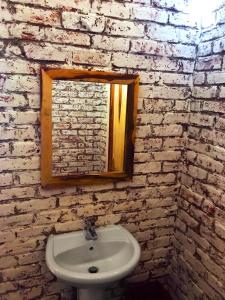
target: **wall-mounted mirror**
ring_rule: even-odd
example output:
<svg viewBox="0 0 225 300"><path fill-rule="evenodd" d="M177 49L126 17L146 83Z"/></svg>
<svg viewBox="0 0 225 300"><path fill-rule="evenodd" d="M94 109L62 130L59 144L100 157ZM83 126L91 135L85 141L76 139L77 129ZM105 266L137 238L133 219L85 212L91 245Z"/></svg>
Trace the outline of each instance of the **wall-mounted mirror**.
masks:
<svg viewBox="0 0 225 300"><path fill-rule="evenodd" d="M41 73L42 81L41 137L42 150L41 161L41 178L42 186L47 187L63 185L90 184L107 182L106 181L131 177L133 170L133 159L134 137L137 107L138 85L139 80L138 75L127 75L115 73L93 71L75 70L51 69L42 69Z"/></svg>

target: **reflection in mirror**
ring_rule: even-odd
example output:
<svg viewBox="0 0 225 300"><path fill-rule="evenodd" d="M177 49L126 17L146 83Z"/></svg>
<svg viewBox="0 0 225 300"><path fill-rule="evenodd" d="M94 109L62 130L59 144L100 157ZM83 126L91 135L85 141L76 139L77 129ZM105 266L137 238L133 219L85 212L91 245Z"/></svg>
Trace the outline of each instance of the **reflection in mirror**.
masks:
<svg viewBox="0 0 225 300"><path fill-rule="evenodd" d="M70 175L99 173L111 171L122 171L124 162L125 131L127 100L127 85L77 81L67 80L53 80L52 87L52 176L65 176Z"/></svg>
<svg viewBox="0 0 225 300"><path fill-rule="evenodd" d="M100 173L108 171L108 151L109 129L110 88L110 84L90 82L80 82L68 80L53 80L52 97L52 176L62 176L78 174Z"/></svg>

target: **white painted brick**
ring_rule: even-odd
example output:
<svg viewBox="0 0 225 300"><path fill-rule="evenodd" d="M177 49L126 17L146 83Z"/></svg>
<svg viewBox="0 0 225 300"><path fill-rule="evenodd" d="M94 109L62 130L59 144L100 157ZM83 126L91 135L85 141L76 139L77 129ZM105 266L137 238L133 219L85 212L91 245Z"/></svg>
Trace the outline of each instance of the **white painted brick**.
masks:
<svg viewBox="0 0 225 300"><path fill-rule="evenodd" d="M179 151L162 151L160 152L154 152L153 155L154 159L158 161L178 161L181 157L181 152Z"/></svg>
<svg viewBox="0 0 225 300"><path fill-rule="evenodd" d="M138 115L138 123L141 124L161 124L163 119L163 116L159 114L142 114Z"/></svg>
<svg viewBox="0 0 225 300"><path fill-rule="evenodd" d="M21 48L19 46L15 45L12 42L8 44L5 49L5 57L9 57L11 58L19 56L22 54Z"/></svg>
<svg viewBox="0 0 225 300"><path fill-rule="evenodd" d="M162 171L165 172L173 172L180 171L184 168L182 168L182 164L178 162L164 162L163 164Z"/></svg>
<svg viewBox="0 0 225 300"><path fill-rule="evenodd" d="M185 23L185 26L193 27L197 27L199 22L199 20L195 20L197 19L191 17L190 14L179 13L177 12L171 12L169 18L169 23L173 25L179 26L183 26Z"/></svg>
<svg viewBox="0 0 225 300"><path fill-rule="evenodd" d="M219 23L224 23L225 22L224 11L225 13L225 8L223 7L221 8L218 10L217 9L216 16L216 22Z"/></svg>
<svg viewBox="0 0 225 300"><path fill-rule="evenodd" d="M219 97L221 98L225 98L225 87L221 87L220 90ZM222 106L222 105L221 104L221 106Z"/></svg>
<svg viewBox="0 0 225 300"><path fill-rule="evenodd" d="M111 50L116 51L125 51L125 52L129 50L129 40L125 38L115 38L106 36L96 35L94 35L92 41L93 39L93 47L97 49Z"/></svg>
<svg viewBox="0 0 225 300"><path fill-rule="evenodd" d="M14 60L4 59L0 59L0 72L5 74L10 73L30 74L37 74L38 70L38 65L36 64L30 63L23 60L17 59L16 61Z"/></svg>
<svg viewBox="0 0 225 300"><path fill-rule="evenodd" d="M181 123L188 123L189 117L190 116L186 113L166 113L164 117L163 122L164 124Z"/></svg>
<svg viewBox="0 0 225 300"><path fill-rule="evenodd" d="M82 50L84 49L81 50L73 51L73 62L81 64L89 64L94 65L105 66L109 65L111 56L110 54L106 54L98 51Z"/></svg>
<svg viewBox="0 0 225 300"><path fill-rule="evenodd" d="M9 92L11 93L1 93L0 98L0 106L3 107L22 107L26 105L28 103L24 95L20 94L16 94Z"/></svg>
<svg viewBox="0 0 225 300"><path fill-rule="evenodd" d="M225 112L225 106L224 102L220 101L221 102L211 101L204 101L203 106L203 111L214 112L221 112L221 113Z"/></svg>
<svg viewBox="0 0 225 300"><path fill-rule="evenodd" d="M206 173L208 172L204 170L195 166L191 165L189 167L189 173L192 177L200 179L206 179L208 173Z"/></svg>
<svg viewBox="0 0 225 300"><path fill-rule="evenodd" d="M28 111L24 112L14 112L10 113L11 122L15 124L36 124L39 120L39 114L37 112L31 111Z"/></svg>
<svg viewBox="0 0 225 300"><path fill-rule="evenodd" d="M72 206L76 203L77 204L82 204L82 205L91 203L92 201L92 194L81 194L83 195L67 196L61 196L60 200L59 201L59 205L62 206Z"/></svg>
<svg viewBox="0 0 225 300"><path fill-rule="evenodd" d="M194 58L195 54L195 47L193 46L187 45L171 44L164 42L160 42L151 40L147 40L141 39L142 40L137 39L137 40L132 41L131 51L136 52L140 52L158 55L173 57L179 57Z"/></svg>
<svg viewBox="0 0 225 300"><path fill-rule="evenodd" d="M174 9L180 11L187 11L189 8L188 2L184 0L153 0L151 4L157 7L163 7L171 9Z"/></svg>
<svg viewBox="0 0 225 300"><path fill-rule="evenodd" d="M200 85L204 83L205 81L205 73L201 72L196 73L196 71L193 75L193 83L196 85Z"/></svg>
<svg viewBox="0 0 225 300"><path fill-rule="evenodd" d="M105 16L114 17L122 19L129 19L130 15L130 9L128 5L122 3L116 2L103 2L98 0L94 0L96 1L93 1L91 10L98 14L104 15Z"/></svg>
<svg viewBox="0 0 225 300"><path fill-rule="evenodd" d="M17 158L13 159L7 158L0 158L0 171L15 170L24 170L35 169L39 168L39 158L37 157L34 157L30 158Z"/></svg>
<svg viewBox="0 0 225 300"><path fill-rule="evenodd" d="M154 63L153 59L148 59L142 56L130 54L120 53L113 53L113 64L118 67L124 67L126 66L131 68L146 69L147 69L148 66L154 64Z"/></svg>
<svg viewBox="0 0 225 300"><path fill-rule="evenodd" d="M4 174L0 174L0 186L7 186L12 184L13 183L12 174L10 173L2 173Z"/></svg>
<svg viewBox="0 0 225 300"><path fill-rule="evenodd" d="M49 6L51 8L59 8L63 9L68 8L68 9L72 8L83 11L89 11L90 9L90 1L88 0L79 0L79 2L77 1L71 0L67 0L66 2L59 0L45 0L44 4L47 6ZM42 1L44 0L40 0L38 1ZM35 0L32 1L36 2Z"/></svg>
<svg viewBox="0 0 225 300"><path fill-rule="evenodd" d="M148 37L154 40L163 41L186 43L190 44L195 43L197 35L197 31L195 30L188 30L181 28L177 28L172 26L166 25L168 26L163 25L155 24L152 23L148 28L148 32L147 33Z"/></svg>
<svg viewBox="0 0 225 300"><path fill-rule="evenodd" d="M196 161L198 164L207 169L213 172L220 173L224 170L224 167L222 163L215 160L207 156L202 154L198 154Z"/></svg>
<svg viewBox="0 0 225 300"><path fill-rule="evenodd" d="M83 220L76 220L78 221L74 221L62 223L57 223L54 225L55 227L56 232L58 233L71 231L82 230L84 225L83 224Z"/></svg>
<svg viewBox="0 0 225 300"><path fill-rule="evenodd" d="M201 258L201 260L204 266L211 272L215 275L221 278L224 276L224 271L221 267L214 263L210 257L201 250L199 249L197 249L197 252Z"/></svg>
<svg viewBox="0 0 225 300"><path fill-rule="evenodd" d="M1 217L5 216L14 215L15 211L15 206L12 202L12 204L2 204L1 207L0 215ZM6 241L7 241L7 239L3 240Z"/></svg>
<svg viewBox="0 0 225 300"><path fill-rule="evenodd" d="M214 117L212 116L207 115L198 113L191 113L190 116L190 123L193 124L205 126L212 126L214 122Z"/></svg>
<svg viewBox="0 0 225 300"><path fill-rule="evenodd" d="M208 87L199 87L195 86L193 89L193 93L194 97L199 98L215 98L216 94L217 88L216 86Z"/></svg>
<svg viewBox="0 0 225 300"><path fill-rule="evenodd" d="M153 98L172 99L184 99L188 97L190 92L187 88L176 87L160 86L154 86L142 85L144 86L140 86L140 92L139 96L145 98Z"/></svg>
<svg viewBox="0 0 225 300"><path fill-rule="evenodd" d="M192 228L196 228L198 226L198 222L183 210L182 209L178 211L178 215L181 220L185 223Z"/></svg>
<svg viewBox="0 0 225 300"><path fill-rule="evenodd" d="M215 248L221 252L224 252L224 241L217 237L211 230L211 227L210 229L206 227L203 225L201 225L200 230L200 232L204 238L206 238L208 242L214 246Z"/></svg>
<svg viewBox="0 0 225 300"><path fill-rule="evenodd" d="M39 147L35 142L29 141L21 142L20 141L12 143L12 153L11 151L12 156L33 156L33 155L38 153L39 151Z"/></svg>
<svg viewBox="0 0 225 300"><path fill-rule="evenodd" d="M0 32L0 33L1 38L8 38L10 37L9 30L9 25L8 25L1 23ZM4 14L5 16L5 11ZM4 21L4 16L3 19Z"/></svg>
<svg viewBox="0 0 225 300"><path fill-rule="evenodd" d="M174 105L174 101L172 100L166 100L162 99L158 100L150 99L145 99L144 102L144 106L147 111L161 112L166 111L170 111ZM146 93L145 90L144 93ZM141 89L140 92L141 94Z"/></svg>
<svg viewBox="0 0 225 300"><path fill-rule="evenodd" d="M13 140L30 139L34 139L35 137L35 129L31 126L27 125L22 125L20 126L15 128L13 127L1 127L0 130L2 140L7 140L11 139Z"/></svg>
<svg viewBox="0 0 225 300"><path fill-rule="evenodd" d="M18 24L14 23L10 25L9 28L10 37L23 39L34 40L44 40L45 36L44 33L44 29L37 25L33 25L24 23L20 23Z"/></svg>
<svg viewBox="0 0 225 300"><path fill-rule="evenodd" d="M0 111L0 123L9 123L9 116L8 112L6 112L2 111L1 113Z"/></svg>
<svg viewBox="0 0 225 300"><path fill-rule="evenodd" d="M25 44L24 45L24 50L28 58L38 60L52 60L62 62L64 62L66 59L71 58L71 52L63 51L64 47L64 46L53 45L49 43L35 44L27 43ZM38 90L34 90L33 92L38 92Z"/></svg>
<svg viewBox="0 0 225 300"><path fill-rule="evenodd" d="M222 65L222 57L218 55L213 55L215 56L202 57L198 58L197 62L196 63L196 70L200 71L205 70L213 70L220 69Z"/></svg>
<svg viewBox="0 0 225 300"><path fill-rule="evenodd" d="M142 139L136 139L135 148L135 150L136 152L143 151L143 152L150 149L160 149L162 145L162 139L158 138L151 138L153 139L148 139L148 141L146 141ZM150 146L149 144L150 142Z"/></svg>
<svg viewBox="0 0 225 300"><path fill-rule="evenodd" d="M114 192L97 193L95 195L98 201L103 202L107 201L105 202L113 201L117 199L126 199L127 197L127 196L126 192L122 191L116 191Z"/></svg>
<svg viewBox="0 0 225 300"><path fill-rule="evenodd" d="M40 182L40 171L34 171L30 172L26 171L27 172L18 173L14 173L14 177L15 175L18 180L19 180L20 184L39 184Z"/></svg>
<svg viewBox="0 0 225 300"><path fill-rule="evenodd" d="M30 7L18 4L13 7L14 11L14 13L13 14L9 14L5 19L5 20L12 21L17 21L34 23L55 26L60 25L60 16L58 12L57 11L38 9L39 8Z"/></svg>
<svg viewBox="0 0 225 300"><path fill-rule="evenodd" d="M133 37L140 37L144 36L144 25L142 24L137 24L132 22L126 21L121 21L113 19L107 19L106 23L106 27L105 32L108 34L116 35L120 36Z"/></svg>
<svg viewBox="0 0 225 300"><path fill-rule="evenodd" d="M203 56L212 54L212 49L214 44L210 41L208 42L203 42L205 43L201 42L198 46L198 53L197 51L198 56Z"/></svg>
<svg viewBox="0 0 225 300"><path fill-rule="evenodd" d="M2 40L0 43L0 49L1 51L4 47L4 44Z"/></svg>
<svg viewBox="0 0 225 300"><path fill-rule="evenodd" d="M188 229L188 233L187 231L188 236L192 238L195 242L203 248L207 250L208 250L210 246L208 242L197 233L189 228Z"/></svg>
<svg viewBox="0 0 225 300"><path fill-rule="evenodd" d="M95 14L83 15L76 12L72 12L64 11L66 12L62 12L62 23L64 28L71 29L86 31L89 31L99 33L103 32L105 25L105 18L101 16L99 16Z"/></svg>
<svg viewBox="0 0 225 300"><path fill-rule="evenodd" d="M218 53L222 52L225 48L225 39L223 36L223 38L216 40L213 42L213 51L214 53Z"/></svg>
<svg viewBox="0 0 225 300"><path fill-rule="evenodd" d="M176 179L176 178L175 174L171 173L167 173L169 174L163 174L159 175L155 174L156 175L151 175L147 176L147 180L149 184L170 184L175 183Z"/></svg>
<svg viewBox="0 0 225 300"><path fill-rule="evenodd" d="M221 223L217 221L215 223L215 231L218 236L223 239L225 239L225 224Z"/></svg>
<svg viewBox="0 0 225 300"><path fill-rule="evenodd" d="M224 81L225 71L221 72L213 72L207 73L207 82L210 84L217 84L224 83Z"/></svg>
<svg viewBox="0 0 225 300"><path fill-rule="evenodd" d="M170 138L165 138L164 143L163 145L165 149L170 148L179 148L183 149L184 145L185 145L185 141L184 138L172 138L168 137Z"/></svg>
<svg viewBox="0 0 225 300"><path fill-rule="evenodd" d="M19 92L17 91L24 92L28 92L26 91L34 92L39 90L38 81L35 77L30 76L14 75L10 75L12 76L8 76L3 87L3 90L6 91Z"/></svg>
<svg viewBox="0 0 225 300"><path fill-rule="evenodd" d="M90 46L90 39L89 35L82 33L78 32L68 31L60 29L52 28L47 27L47 28L44 29L45 36L45 40L49 42L59 43L64 44L70 44L77 45Z"/></svg>
<svg viewBox="0 0 225 300"><path fill-rule="evenodd" d="M12 0L11 2L17 3L28 4L34 4L42 6L45 6L45 0Z"/></svg>
<svg viewBox="0 0 225 300"><path fill-rule="evenodd" d="M142 173L146 174L151 173L157 173L161 171L161 163L159 162L148 162L150 163L135 164L134 167L134 173Z"/></svg>
<svg viewBox="0 0 225 300"><path fill-rule="evenodd" d="M0 157L4 157L5 156L10 155L9 143L6 142L6 143L1 142L0 145Z"/></svg>
<svg viewBox="0 0 225 300"><path fill-rule="evenodd" d="M4 201L9 199L16 198L20 199L21 198L27 198L34 197L35 193L35 189L30 187L21 188L17 187L15 188L1 189L0 196L0 201ZM6 226L7 228L7 224L3 224ZM18 216L19 218L22 216ZM2 221L3 223L5 222L3 221ZM25 219L26 221L26 218Z"/></svg>
<svg viewBox="0 0 225 300"><path fill-rule="evenodd" d="M134 6L132 10L132 12L131 17L135 19L136 20L141 20L152 21L160 23L167 23L168 19L168 14L166 10L163 10L147 6Z"/></svg>
<svg viewBox="0 0 225 300"><path fill-rule="evenodd" d="M44 199L38 199L26 201L16 203L16 210L20 213L32 212L36 212L40 210L45 210L55 208L56 204L56 199L54 198L48 198Z"/></svg>

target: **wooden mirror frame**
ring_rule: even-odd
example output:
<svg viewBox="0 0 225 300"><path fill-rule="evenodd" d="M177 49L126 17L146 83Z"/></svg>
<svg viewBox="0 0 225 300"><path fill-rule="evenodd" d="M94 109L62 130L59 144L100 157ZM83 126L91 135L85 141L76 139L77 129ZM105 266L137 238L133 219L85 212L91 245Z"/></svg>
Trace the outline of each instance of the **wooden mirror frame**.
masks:
<svg viewBox="0 0 225 300"><path fill-rule="evenodd" d="M134 139L135 141L135 130L137 111L138 92L139 82L139 75L134 75L122 74L111 72L95 71L66 69L54 69L42 68L41 71L41 186L47 188L54 187L80 185L91 184L100 184L110 182L108 181L125 180L131 178L133 173ZM122 172L107 172L96 174L87 175L87 174L82 175L52 176L52 81L55 79L60 80L73 80L89 82L120 84L124 84L128 85L125 135L124 158L124 167Z"/></svg>

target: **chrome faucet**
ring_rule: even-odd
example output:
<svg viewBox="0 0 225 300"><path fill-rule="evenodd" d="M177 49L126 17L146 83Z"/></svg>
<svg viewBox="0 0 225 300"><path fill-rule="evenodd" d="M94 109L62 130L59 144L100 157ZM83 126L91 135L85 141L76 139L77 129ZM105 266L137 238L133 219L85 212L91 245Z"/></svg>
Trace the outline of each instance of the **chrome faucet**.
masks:
<svg viewBox="0 0 225 300"><path fill-rule="evenodd" d="M85 236L86 240L96 240L98 238L95 227L95 223L97 219L92 217L90 218L85 219Z"/></svg>

